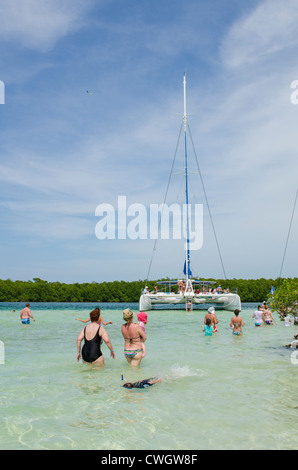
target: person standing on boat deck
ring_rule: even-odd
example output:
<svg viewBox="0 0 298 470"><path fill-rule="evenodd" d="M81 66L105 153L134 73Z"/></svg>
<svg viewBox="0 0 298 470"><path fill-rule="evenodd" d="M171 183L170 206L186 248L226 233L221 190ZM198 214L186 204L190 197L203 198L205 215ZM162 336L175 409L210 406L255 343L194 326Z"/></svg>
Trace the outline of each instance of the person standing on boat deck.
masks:
<svg viewBox="0 0 298 470"><path fill-rule="evenodd" d="M102 354L101 348L102 340L106 343L111 352L111 357L115 358L115 353L108 335L106 331L102 326L98 325L99 316L100 314L98 310L93 310L90 314L91 324L88 325L82 330L77 339L77 363L82 358L84 362L95 364L99 366L104 366L104 358ZM85 339L85 343L83 347L81 353L81 343L83 339Z"/></svg>
<svg viewBox="0 0 298 470"><path fill-rule="evenodd" d="M125 342L124 349L124 354L127 361L130 365L135 366L139 366L143 357L143 353L142 342L145 342L147 338L146 334L143 330L140 325L133 323L133 317L134 313L128 308L123 311L123 318L126 323L122 325L121 330Z"/></svg>
<svg viewBox="0 0 298 470"><path fill-rule="evenodd" d="M261 305L258 305L258 310L253 313L252 318L255 318L255 326L259 326L262 327L263 325L263 311Z"/></svg>
<svg viewBox="0 0 298 470"><path fill-rule="evenodd" d="M238 317L240 312L237 308L234 312L235 316L231 318L230 327L234 328L233 329L233 334L237 335L242 336L242 328L245 324L242 317Z"/></svg>
<svg viewBox="0 0 298 470"><path fill-rule="evenodd" d="M204 324L207 324L207 319L209 318L211 321L212 327L213 325L214 332L218 332L217 327L218 322L219 322L215 313L215 311L214 307L210 307L208 310L208 312L205 316L204 320Z"/></svg>
<svg viewBox="0 0 298 470"><path fill-rule="evenodd" d="M32 318L35 323L35 320L32 314L31 313L30 307L30 303L26 303L26 305L24 309L21 312L20 316L22 324L30 324L30 318Z"/></svg>

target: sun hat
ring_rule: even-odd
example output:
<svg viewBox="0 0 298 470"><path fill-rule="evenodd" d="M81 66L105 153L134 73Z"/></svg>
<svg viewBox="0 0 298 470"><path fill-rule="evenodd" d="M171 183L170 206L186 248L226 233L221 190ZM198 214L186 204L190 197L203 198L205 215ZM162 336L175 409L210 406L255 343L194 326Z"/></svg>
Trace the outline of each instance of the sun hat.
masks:
<svg viewBox="0 0 298 470"><path fill-rule="evenodd" d="M128 308L124 310L123 313L123 319L126 321L132 318L134 314L134 313Z"/></svg>
<svg viewBox="0 0 298 470"><path fill-rule="evenodd" d="M143 312L139 312L137 315L138 320L141 322L147 323L147 313Z"/></svg>
<svg viewBox="0 0 298 470"><path fill-rule="evenodd" d="M208 310L208 313L215 313L215 311L214 307L210 307Z"/></svg>

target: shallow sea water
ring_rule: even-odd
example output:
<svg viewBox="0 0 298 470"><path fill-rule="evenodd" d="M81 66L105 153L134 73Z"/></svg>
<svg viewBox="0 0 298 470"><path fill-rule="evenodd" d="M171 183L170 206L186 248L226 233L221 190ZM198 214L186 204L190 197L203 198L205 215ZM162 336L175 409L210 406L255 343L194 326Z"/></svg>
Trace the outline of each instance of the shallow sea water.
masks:
<svg viewBox="0 0 298 470"><path fill-rule="evenodd" d="M157 310L148 312L146 355L138 369L132 369L124 359L121 329L123 308L130 307L137 313L137 304L100 304L104 321L114 321L106 327L116 353L116 360L111 359L106 344L102 346L106 367L99 369L76 361L76 339L84 324L75 320L76 317L87 319L94 304L30 304L36 322L26 326L20 324L19 313L24 304L2 303L0 307L1 340L4 345L5 356L0 368L1 385L0 446L1 450L22 449L47 449L142 450L277 449L293 450L298 448L298 403L298 354L284 347L298 331L298 326L285 327L275 314L277 325L256 328L251 317L257 304L243 304L241 313L246 323L242 337L235 337L228 326L232 312L217 311L219 321L218 332L211 337L204 337L201 328L206 309L189 313L177 310ZM121 375L125 381L134 381L158 375L164 380L148 389L123 389Z"/></svg>

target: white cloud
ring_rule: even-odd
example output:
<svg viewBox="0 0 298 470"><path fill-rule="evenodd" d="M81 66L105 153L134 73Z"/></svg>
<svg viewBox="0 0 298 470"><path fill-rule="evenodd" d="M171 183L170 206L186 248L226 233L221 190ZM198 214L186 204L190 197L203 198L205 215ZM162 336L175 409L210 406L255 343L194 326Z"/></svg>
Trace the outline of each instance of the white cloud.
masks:
<svg viewBox="0 0 298 470"><path fill-rule="evenodd" d="M123 26L114 10L112 14L92 19L90 37L86 30L85 47L80 37L73 37L77 52L64 67L60 67L63 51L57 48L59 58L55 63L55 53L43 56L24 52L21 46L19 57L24 54L24 63L13 64L11 76L15 82L26 73L37 73L40 68L51 67L50 78L58 81L45 92L46 74L36 78L37 90L28 95L28 87L19 87L14 96L14 103L24 115L17 116L2 130L0 176L2 197L1 210L3 229L11 238L40 246L48 245L59 254L59 246L75 255L70 266L57 256L43 253L55 280L63 266L65 278L99 276L99 265L104 279L145 277L153 245L152 241L97 241L94 231L98 219L93 212L99 203L116 204L118 195L127 195L127 204L162 202L167 185L181 120L176 114L182 111L182 76L185 65L177 60L174 66L167 59L177 52L191 51L193 57L202 57L198 45L203 35L199 27L197 35L192 22L182 21L187 27L181 39L175 33L181 25L171 18L159 29L154 22L144 22L142 37L130 14L123 18ZM222 39L220 52L216 54L221 32L226 30L226 22L222 22L215 40L210 23L206 24L206 38L210 38L212 69L208 67L208 80L201 80L206 70L204 62L190 63L188 77L188 112L197 114L189 120L227 273L229 277L266 276L278 273L291 207L297 184L297 107L290 102L290 83L298 78L291 55L298 38L294 25L298 18L296 3L265 0L235 22ZM5 1L0 2L0 38L39 50L49 49L62 37L82 26L86 2L72 1ZM193 269L201 275L218 276L222 272L205 204L204 244L202 249L193 254ZM167 243L155 257L151 276L174 275L183 268L183 250ZM196 202L206 204L198 175L191 175L191 182L195 181ZM181 178L173 176L171 191L179 191ZM95 24L108 32L101 37L95 36ZM297 264L294 259L286 258L294 273ZM91 98L84 91L92 86L96 92ZM183 67L180 77L172 67ZM39 262L32 267L32 278ZM186 41L188 35L194 36L192 41ZM155 59L163 57L164 65ZM176 162L180 161L180 148ZM189 141L189 158L192 151Z"/></svg>
<svg viewBox="0 0 298 470"><path fill-rule="evenodd" d="M84 16L91 4L90 0L63 0L63 2L56 0L2 0L0 4L0 38L9 41L14 41L30 48L44 51L52 48L59 39L71 32L76 30L82 26L84 20Z"/></svg>
<svg viewBox="0 0 298 470"><path fill-rule="evenodd" d="M258 5L252 12L241 19L236 21L225 38L222 44L222 56L225 65L232 68L237 68L255 63L261 60L263 61L273 54L289 47L297 46L298 42L297 30L298 14L298 4L296 0L288 0L285 2L282 0L265 0Z"/></svg>

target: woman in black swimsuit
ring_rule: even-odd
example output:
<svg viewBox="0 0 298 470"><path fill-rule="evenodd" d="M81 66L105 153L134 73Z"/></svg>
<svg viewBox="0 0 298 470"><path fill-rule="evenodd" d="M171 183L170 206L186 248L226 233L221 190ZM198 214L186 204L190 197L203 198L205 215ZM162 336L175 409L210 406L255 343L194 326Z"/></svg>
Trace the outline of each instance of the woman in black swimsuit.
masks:
<svg viewBox="0 0 298 470"><path fill-rule="evenodd" d="M96 365L103 366L104 364L104 358L102 354L101 347L102 339L106 344L111 351L111 355L115 360L115 354L110 340L106 331L103 327L98 325L99 312L95 310L90 313L91 324L88 325L82 330L77 339L77 361L79 362L81 355L84 362L98 364ZM85 342L81 354L81 343L84 338Z"/></svg>

